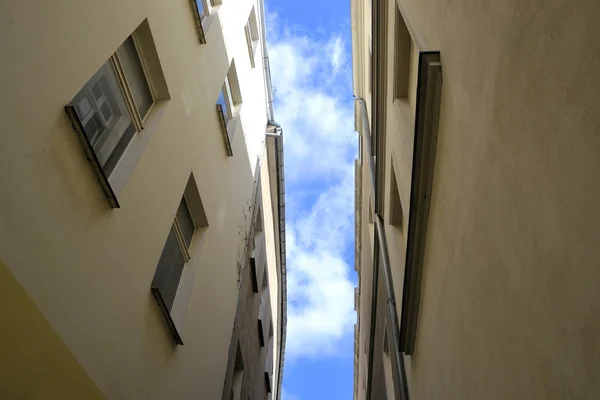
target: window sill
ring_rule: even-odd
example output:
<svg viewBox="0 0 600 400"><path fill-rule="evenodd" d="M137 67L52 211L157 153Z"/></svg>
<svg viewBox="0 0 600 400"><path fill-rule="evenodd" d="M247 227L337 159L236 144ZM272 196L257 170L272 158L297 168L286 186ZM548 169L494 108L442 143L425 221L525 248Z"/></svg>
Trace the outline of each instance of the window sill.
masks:
<svg viewBox="0 0 600 400"><path fill-rule="evenodd" d="M221 105L217 103L216 109L224 141L227 154L229 157L233 157L232 142L234 133L238 126L240 117L239 114L239 105L233 109L234 116L227 121L226 122L225 115L225 111Z"/></svg>
<svg viewBox="0 0 600 400"><path fill-rule="evenodd" d="M202 17L198 12L196 0L189 0L193 15L197 34L200 44L207 44L206 35L214 20L216 19L218 10L220 7L220 5L215 5L211 7L209 13Z"/></svg>
<svg viewBox="0 0 600 400"><path fill-rule="evenodd" d="M172 335L174 340L177 345L183 345L183 342L178 332L174 322L166 306L158 288L152 286L151 288L152 293L160 309L162 315Z"/></svg>
<svg viewBox="0 0 600 400"><path fill-rule="evenodd" d="M88 138L73 106L67 105L65 107L65 111L69 119L74 130L79 138L84 151L85 155L93 170L112 209L113 208L119 208L120 206L114 190L111 186L108 179Z"/></svg>

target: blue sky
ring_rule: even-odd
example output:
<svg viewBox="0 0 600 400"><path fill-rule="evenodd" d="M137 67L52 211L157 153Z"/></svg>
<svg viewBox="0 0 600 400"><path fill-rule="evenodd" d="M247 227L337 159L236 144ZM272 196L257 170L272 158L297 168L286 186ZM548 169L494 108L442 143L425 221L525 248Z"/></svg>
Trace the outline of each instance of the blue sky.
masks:
<svg viewBox="0 0 600 400"><path fill-rule="evenodd" d="M357 135L353 130L353 111L351 77L351 41L349 0L322 0L318 1L266 0L268 45L275 96L275 120L284 127L286 190L286 216L288 283L288 334L283 385L283 400L351 399L353 386L353 328L356 318L353 308L353 289L357 283L353 269L354 207L354 160L356 156Z"/></svg>

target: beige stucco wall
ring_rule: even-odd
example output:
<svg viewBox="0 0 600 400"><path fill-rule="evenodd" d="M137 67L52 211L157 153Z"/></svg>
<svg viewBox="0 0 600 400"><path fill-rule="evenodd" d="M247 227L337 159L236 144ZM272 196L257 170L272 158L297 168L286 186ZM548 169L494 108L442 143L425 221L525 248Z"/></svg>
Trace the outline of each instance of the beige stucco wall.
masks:
<svg viewBox="0 0 600 400"><path fill-rule="evenodd" d="M5 61L0 67L0 85L3 89L0 137L0 257L81 366L107 398L145 399L186 398L220 398L237 298L237 267L241 243L250 219L248 212L254 185L253 170L264 140L265 112L261 49L257 49L256 68L250 68L243 27L253 2L249 0L235 2L225 1L206 26L207 45L199 44L188 2L131 1L61 1L31 5L13 0L0 4L0 50ZM120 209L110 210L62 108L142 21L147 17L171 97L143 154L119 196ZM173 315L185 345L176 348L150 293L150 284L167 235L190 173L195 177L210 225L193 246ZM241 126L233 140L234 157L227 157L215 110L215 103L231 59L235 58L242 93ZM3 340L1 348L13 345ZM18 375L13 383L21 386ZM11 362L2 356L0 363Z"/></svg>
<svg viewBox="0 0 600 400"><path fill-rule="evenodd" d="M600 213L598 172L600 168L600 107L596 97L600 85L599 4L593 1L465 2L445 5L433 0L421 1L405 0L403 9L425 50L441 50L443 74L441 109L415 356L406 358L411 398L420 399L591 399L600 397L600 268ZM394 163L404 214L403 229L386 226L398 306L400 311L412 159L413 121L407 107L393 98L390 85L387 108L385 213L389 213L389 174ZM393 26L388 27L388 83L393 75ZM390 1L388 15L393 16L394 0Z"/></svg>
<svg viewBox="0 0 600 400"><path fill-rule="evenodd" d="M0 392L3 398L10 399L89 399L100 400L105 398L45 319L34 303L12 275L4 263L0 259L0 311L3 317L3 326L0 332L0 342L6 344L2 346L2 363L0 363Z"/></svg>

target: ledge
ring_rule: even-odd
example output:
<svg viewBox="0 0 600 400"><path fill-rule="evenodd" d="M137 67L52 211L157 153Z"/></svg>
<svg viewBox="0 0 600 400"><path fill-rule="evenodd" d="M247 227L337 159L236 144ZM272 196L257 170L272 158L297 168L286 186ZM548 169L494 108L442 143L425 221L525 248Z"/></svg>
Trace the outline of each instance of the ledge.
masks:
<svg viewBox="0 0 600 400"><path fill-rule="evenodd" d="M84 127L81 123L73 106L67 105L65 107L65 111L70 121L72 126L78 137L82 146L87 159L90 164L105 195L111 208L119 208L120 206L115 193L109 182L108 178L104 172L100 163L87 136L84 131Z"/></svg>
<svg viewBox="0 0 600 400"><path fill-rule="evenodd" d="M419 60L413 156L410 201L410 208L402 304L400 343L401 351L408 355L413 355L416 334L420 297L422 272L433 177L441 96L442 76L442 68L440 58L440 52L420 52Z"/></svg>
<svg viewBox="0 0 600 400"><path fill-rule="evenodd" d="M152 294L156 300L159 307L162 315L173 337L176 344L179 345L183 345L183 342L180 336L172 319L169 311L166 306L159 289L155 287L151 287Z"/></svg>
<svg viewBox="0 0 600 400"><path fill-rule="evenodd" d="M233 153L230 138L228 132L228 123L225 118L225 111L221 104L216 104L216 108L221 128L225 144L226 151L228 156L233 156ZM230 119L229 123L232 120Z"/></svg>

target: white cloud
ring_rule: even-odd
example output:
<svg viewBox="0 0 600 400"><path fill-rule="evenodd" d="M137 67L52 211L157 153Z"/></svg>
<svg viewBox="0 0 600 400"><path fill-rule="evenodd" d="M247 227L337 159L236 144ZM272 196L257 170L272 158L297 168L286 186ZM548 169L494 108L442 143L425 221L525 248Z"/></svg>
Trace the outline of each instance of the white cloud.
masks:
<svg viewBox="0 0 600 400"><path fill-rule="evenodd" d="M277 15L271 14L266 18L269 29L269 52L273 85L276 89L275 102L275 118L284 128L287 210L288 320L287 355L292 358L304 355L310 356L335 354L340 340L351 333L356 318L353 309L353 284L350 278L352 269L343 256L353 251L353 205L354 193L353 161L356 156L356 134L353 130L353 112L351 95L348 87L350 68L344 41L340 35L335 33L325 37L316 37L292 30L277 30Z"/></svg>

